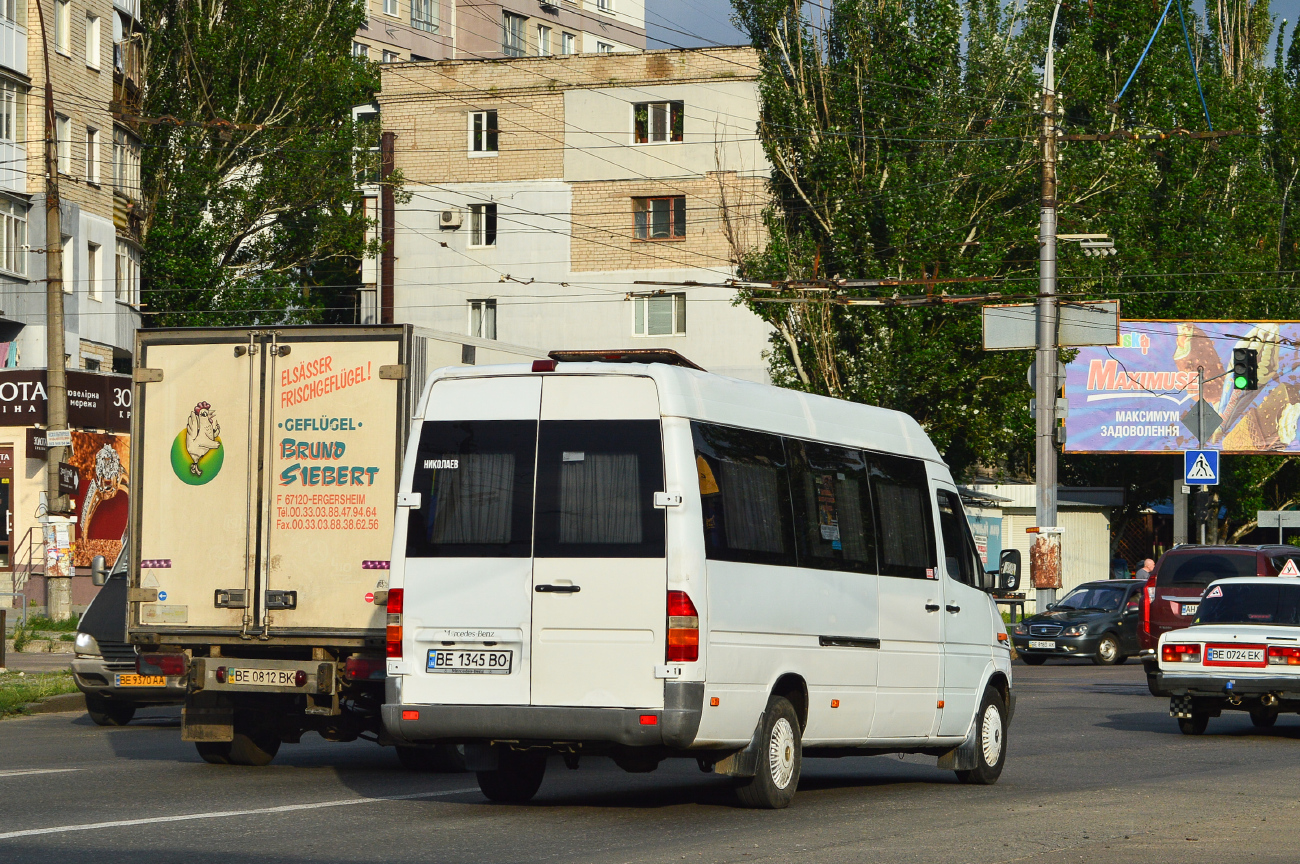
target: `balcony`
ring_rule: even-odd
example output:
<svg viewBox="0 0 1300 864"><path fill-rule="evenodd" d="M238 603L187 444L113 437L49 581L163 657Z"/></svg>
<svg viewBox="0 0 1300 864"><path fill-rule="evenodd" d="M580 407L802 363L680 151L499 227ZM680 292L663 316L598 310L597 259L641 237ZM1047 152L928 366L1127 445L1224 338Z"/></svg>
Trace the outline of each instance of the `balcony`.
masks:
<svg viewBox="0 0 1300 864"><path fill-rule="evenodd" d="M26 28L4 17L0 17L0 66L23 75L27 75L27 33Z"/></svg>
<svg viewBox="0 0 1300 864"><path fill-rule="evenodd" d="M142 77L142 65L143 55L141 38L137 36L114 44L114 111L123 114L138 113L141 107L140 96L140 84Z"/></svg>

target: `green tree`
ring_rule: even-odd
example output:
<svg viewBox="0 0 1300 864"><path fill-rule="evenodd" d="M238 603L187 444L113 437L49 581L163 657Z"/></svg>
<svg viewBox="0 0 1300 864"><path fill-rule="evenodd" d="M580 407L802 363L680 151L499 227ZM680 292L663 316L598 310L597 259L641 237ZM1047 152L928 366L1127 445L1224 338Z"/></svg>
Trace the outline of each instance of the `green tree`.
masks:
<svg viewBox="0 0 1300 864"><path fill-rule="evenodd" d="M351 304L344 296L356 282L357 259L365 252L366 217L357 205L357 170L369 170L378 130L371 124L353 122L351 108L371 101L379 83L375 65L351 56L351 38L367 18L362 0L311 0L290 4L258 0L144 0L142 15L145 35L145 68L142 175L146 217L143 283L146 323L152 326L222 325L309 322L331 318L330 309Z"/></svg>

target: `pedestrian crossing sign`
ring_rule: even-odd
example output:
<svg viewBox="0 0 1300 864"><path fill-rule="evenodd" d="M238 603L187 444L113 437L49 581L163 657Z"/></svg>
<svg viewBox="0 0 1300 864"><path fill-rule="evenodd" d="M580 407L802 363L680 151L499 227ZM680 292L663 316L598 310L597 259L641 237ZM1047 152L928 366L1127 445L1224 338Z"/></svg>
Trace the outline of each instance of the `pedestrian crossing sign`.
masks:
<svg viewBox="0 0 1300 864"><path fill-rule="evenodd" d="M1184 452L1185 462L1185 476L1184 483L1191 485L1219 485L1219 450L1189 450Z"/></svg>

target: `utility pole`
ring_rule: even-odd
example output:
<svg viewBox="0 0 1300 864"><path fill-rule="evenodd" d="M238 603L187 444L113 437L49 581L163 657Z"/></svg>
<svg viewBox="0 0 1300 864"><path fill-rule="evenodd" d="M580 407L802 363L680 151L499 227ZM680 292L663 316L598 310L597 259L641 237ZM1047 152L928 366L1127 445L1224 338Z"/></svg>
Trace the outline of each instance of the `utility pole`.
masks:
<svg viewBox="0 0 1300 864"><path fill-rule="evenodd" d="M49 61L48 38L42 4L37 0L36 7L41 31L45 80L44 90L45 104L44 121L46 188L46 257L47 430L67 430L66 377L61 203L58 182L58 155L57 126ZM71 563L62 553L54 563L47 557L45 574L47 578L47 616L59 621L71 614ZM48 516L61 516L72 511L70 498L59 495L59 465L64 456L64 447L50 445L47 449L47 468L46 525L42 527L48 536L57 530L49 521ZM51 537L47 536L45 546L49 550Z"/></svg>
<svg viewBox="0 0 1300 864"><path fill-rule="evenodd" d="M1061 536L1057 529L1057 467L1056 414L1058 353L1057 349L1056 262L1056 161L1057 149L1056 102L1054 88L1054 33L1061 4L1058 0L1053 11L1044 68L1043 105L1043 158L1040 212L1040 286L1038 306L1035 395L1036 399L1036 522L1039 529L1031 551L1031 575L1036 592L1037 609L1041 612L1056 600L1056 589L1060 586Z"/></svg>

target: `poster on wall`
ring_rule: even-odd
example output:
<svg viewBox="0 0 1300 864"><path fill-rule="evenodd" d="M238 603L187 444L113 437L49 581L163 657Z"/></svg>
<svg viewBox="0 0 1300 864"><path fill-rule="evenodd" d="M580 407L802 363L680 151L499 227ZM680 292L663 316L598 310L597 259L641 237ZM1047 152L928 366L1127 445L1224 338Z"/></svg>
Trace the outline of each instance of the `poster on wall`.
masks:
<svg viewBox="0 0 1300 864"><path fill-rule="evenodd" d="M1198 400L1198 367L1204 371L1206 402L1223 421L1212 431L1207 427L1204 448L1231 453L1269 453L1300 452L1297 427L1300 411L1300 322L1254 321L1136 321L1122 321L1120 343L1115 347L1082 348L1066 368L1066 396L1069 405L1066 452L1172 453L1198 448L1195 420L1188 413ZM1230 383L1234 348L1251 348L1258 352L1258 390L1236 390Z"/></svg>
<svg viewBox="0 0 1300 864"><path fill-rule="evenodd" d="M110 566L121 549L129 508L129 491L128 476L130 436L72 431L73 446L67 462L77 471L76 522L73 564L78 567L88 567L94 555L103 555Z"/></svg>

